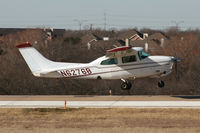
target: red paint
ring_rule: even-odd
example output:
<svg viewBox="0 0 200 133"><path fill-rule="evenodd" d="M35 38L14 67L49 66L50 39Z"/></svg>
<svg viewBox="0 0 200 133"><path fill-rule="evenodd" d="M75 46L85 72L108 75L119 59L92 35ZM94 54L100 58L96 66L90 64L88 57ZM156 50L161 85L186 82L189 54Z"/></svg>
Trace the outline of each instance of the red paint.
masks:
<svg viewBox="0 0 200 133"><path fill-rule="evenodd" d="M106 51L109 52L114 52L127 50L131 48L129 45L129 47L125 46L121 46L123 47L119 47L109 50Z"/></svg>
<svg viewBox="0 0 200 133"><path fill-rule="evenodd" d="M68 75L64 72L66 71L60 71L60 72L63 76L67 76Z"/></svg>
<svg viewBox="0 0 200 133"><path fill-rule="evenodd" d="M25 42L27 43L20 44L15 47L19 48L32 47L32 46L29 42Z"/></svg>
<svg viewBox="0 0 200 133"><path fill-rule="evenodd" d="M75 74L76 71L75 70L71 70L71 72L73 76L77 76L76 72Z"/></svg>

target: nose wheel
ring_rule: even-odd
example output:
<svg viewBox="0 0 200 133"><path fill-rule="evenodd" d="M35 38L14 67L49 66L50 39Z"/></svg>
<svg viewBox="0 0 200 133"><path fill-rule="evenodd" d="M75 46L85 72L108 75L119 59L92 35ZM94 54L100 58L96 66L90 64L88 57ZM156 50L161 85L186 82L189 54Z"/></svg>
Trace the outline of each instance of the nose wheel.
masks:
<svg viewBox="0 0 200 133"><path fill-rule="evenodd" d="M158 82L158 86L159 88L163 88L165 85L164 81L160 80Z"/></svg>
<svg viewBox="0 0 200 133"><path fill-rule="evenodd" d="M123 82L121 84L121 89L124 90L130 90L132 86L131 82L130 82L126 80L122 80Z"/></svg>

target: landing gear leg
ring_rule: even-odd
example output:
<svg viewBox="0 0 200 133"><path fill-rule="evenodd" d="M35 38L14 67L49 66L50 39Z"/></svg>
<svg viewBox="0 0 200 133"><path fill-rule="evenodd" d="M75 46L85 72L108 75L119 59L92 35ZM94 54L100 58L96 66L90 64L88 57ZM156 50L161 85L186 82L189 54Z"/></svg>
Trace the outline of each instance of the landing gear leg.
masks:
<svg viewBox="0 0 200 133"><path fill-rule="evenodd" d="M159 78L158 82L158 86L159 88L163 88L165 85L164 81L163 81Z"/></svg>
<svg viewBox="0 0 200 133"><path fill-rule="evenodd" d="M122 80L121 87L122 90L130 90L132 86L132 85L129 81L122 79L120 80Z"/></svg>

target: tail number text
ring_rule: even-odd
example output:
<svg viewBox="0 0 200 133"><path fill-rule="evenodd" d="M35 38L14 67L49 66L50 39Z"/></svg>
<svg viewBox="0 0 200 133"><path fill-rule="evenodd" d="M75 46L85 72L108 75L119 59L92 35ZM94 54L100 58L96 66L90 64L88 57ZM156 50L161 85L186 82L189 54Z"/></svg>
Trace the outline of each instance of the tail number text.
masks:
<svg viewBox="0 0 200 133"><path fill-rule="evenodd" d="M65 77L71 77L78 76L87 75L91 75L92 74L92 70L91 72L90 68L83 68L79 69L75 69L65 70L59 71L60 74Z"/></svg>

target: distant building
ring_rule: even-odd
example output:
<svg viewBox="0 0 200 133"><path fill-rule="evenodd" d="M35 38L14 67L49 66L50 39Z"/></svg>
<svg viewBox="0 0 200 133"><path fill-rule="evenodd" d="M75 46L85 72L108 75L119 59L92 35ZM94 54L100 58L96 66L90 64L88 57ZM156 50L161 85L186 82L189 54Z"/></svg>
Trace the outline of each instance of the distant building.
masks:
<svg viewBox="0 0 200 133"><path fill-rule="evenodd" d="M143 34L135 30L129 30L129 31L122 33L119 35L119 40L117 41L123 45L126 45L127 46L132 42L140 40L143 40L148 37L148 34L147 33Z"/></svg>
<svg viewBox="0 0 200 133"><path fill-rule="evenodd" d="M158 33L160 32L156 33L155 33L142 40L138 40L131 42L130 41L130 45L134 46L143 47L147 50L148 47L148 52L162 51L165 49L163 49L169 42L169 38L165 35L162 33Z"/></svg>
<svg viewBox="0 0 200 133"><path fill-rule="evenodd" d="M130 41L141 40L143 40L143 34L135 30L128 30L130 31L126 31L118 35L119 37L119 39L124 40L128 38Z"/></svg>
<svg viewBox="0 0 200 133"><path fill-rule="evenodd" d="M156 33L153 34L149 36L147 33L143 33L143 34L135 30L130 30L126 32L124 32L118 35L118 39L119 38L117 43L118 43L124 46L129 46L129 45L137 47L142 47L149 52L158 51L162 51L165 46L169 41L169 38L164 34L160 32Z"/></svg>
<svg viewBox="0 0 200 133"><path fill-rule="evenodd" d="M43 29L43 30L46 34L46 38L49 40L55 39L56 38L63 37L65 32L65 29L57 29L50 28L46 29Z"/></svg>
<svg viewBox="0 0 200 133"><path fill-rule="evenodd" d="M19 28L0 28L0 37L3 36L13 33L14 33L20 32L25 30L27 29Z"/></svg>

